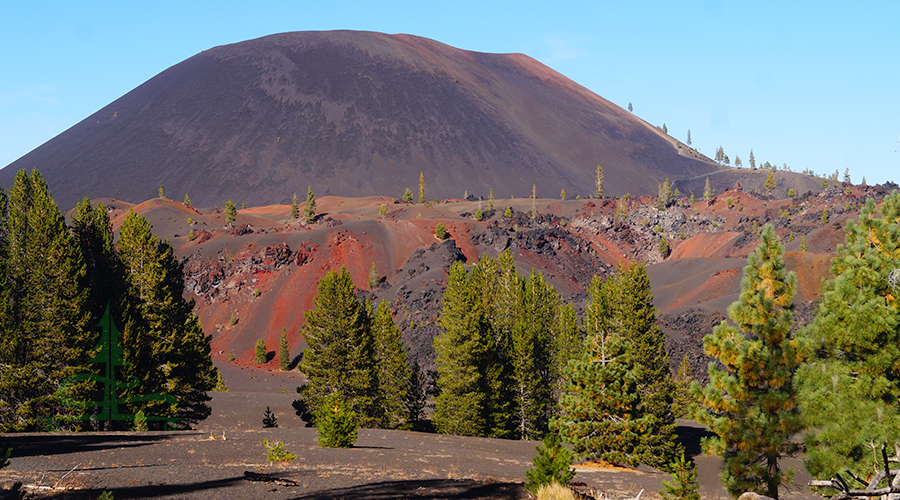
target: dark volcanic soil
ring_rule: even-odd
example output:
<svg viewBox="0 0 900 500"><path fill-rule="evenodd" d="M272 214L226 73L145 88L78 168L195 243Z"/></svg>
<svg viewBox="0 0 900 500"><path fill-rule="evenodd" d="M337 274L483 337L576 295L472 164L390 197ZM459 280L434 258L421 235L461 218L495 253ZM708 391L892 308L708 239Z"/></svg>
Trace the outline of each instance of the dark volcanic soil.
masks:
<svg viewBox="0 0 900 500"><path fill-rule="evenodd" d="M294 395L280 392L299 378L292 373L272 373L261 377L235 366L222 366L230 392L212 394L213 415L192 431L176 432L63 433L5 434L2 445L13 448L12 466L0 471L0 487L20 480L38 498L95 499L103 491L112 490L116 499L139 498L204 499L311 499L416 498L511 499L530 498L522 483L535 455L535 442L449 436L414 432L363 429L354 449L318 448L315 428L305 428L289 406ZM576 466L578 490L598 498L622 499L633 498L642 491L641 498L654 498L670 475L651 469L598 468L589 464ZM696 456L703 498L727 498L716 477L721 461L712 457ZM298 455L294 462L268 463L262 440L283 441L285 449ZM687 421L678 429L691 456L698 453L703 430ZM784 498L816 498L800 485L809 480L800 470L795 482L797 491L788 493ZM266 405L277 415L279 429L263 429L261 422Z"/></svg>

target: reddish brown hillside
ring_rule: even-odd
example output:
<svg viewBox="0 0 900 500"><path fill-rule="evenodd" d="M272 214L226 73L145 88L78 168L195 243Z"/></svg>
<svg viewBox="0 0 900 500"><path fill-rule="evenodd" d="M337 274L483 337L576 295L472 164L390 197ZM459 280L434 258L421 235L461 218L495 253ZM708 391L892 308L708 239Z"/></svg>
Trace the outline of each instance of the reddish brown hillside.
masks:
<svg viewBox="0 0 900 500"><path fill-rule="evenodd" d="M0 171L0 185L8 187L16 169L39 167L60 206L68 209L83 197L109 196L136 202L155 195L160 184L177 200L188 192L196 206L223 206L228 199L253 205L287 204L295 192L302 198L310 184L318 195L361 196L384 194L400 197L406 187L417 192L420 171L425 173L427 199L461 197L465 192L486 197L491 187L499 198L528 195L536 183L539 196L554 197L564 188L572 196L593 194L596 165L604 165L606 195L655 193L658 182L706 175L721 168L704 157L677 148L675 140L626 111L525 55L480 53L461 50L425 38L365 32L338 31L285 33L207 50L164 71Z"/></svg>
<svg viewBox="0 0 900 500"><path fill-rule="evenodd" d="M149 218L156 233L169 239L185 263L186 293L197 302L196 310L212 339L214 352L221 362L232 357L248 365L257 339L263 338L273 351L283 327L288 333L294 356L304 347L300 330L315 299L317 281L329 270L346 266L365 299L388 301L411 357L427 368L433 361L432 340L438 333L437 323L448 267L458 259L471 265L484 256L495 257L504 250L512 251L521 274L537 269L579 310L585 304L585 288L594 274L607 275L623 262L646 262L674 364L688 354L701 376L706 363L700 342L738 295L745 259L758 243L757 229L770 222L786 246L785 265L798 274L797 324L811 319L821 282L829 277L829 260L848 218L855 217L866 198L880 199L884 189L852 187L791 200L762 199L741 190L726 191L709 202L688 203L686 198L662 211L653 197L628 200L536 200L537 217L531 218L531 199L498 199L493 210L484 202L451 200L430 205L394 203L387 197L349 198L323 197L318 200L318 213L312 225L291 218L288 204L238 210L236 223L226 224L222 210L196 210L181 203L157 198L135 205L105 199L117 228L130 208ZM444 223L451 237L444 242L433 236L436 223ZM668 241L673 251L666 259L658 252L661 237ZM370 290L369 271L374 262L380 281ZM810 252L798 251L804 237ZM484 220L473 217L480 206ZM511 217L503 216L509 206Z"/></svg>

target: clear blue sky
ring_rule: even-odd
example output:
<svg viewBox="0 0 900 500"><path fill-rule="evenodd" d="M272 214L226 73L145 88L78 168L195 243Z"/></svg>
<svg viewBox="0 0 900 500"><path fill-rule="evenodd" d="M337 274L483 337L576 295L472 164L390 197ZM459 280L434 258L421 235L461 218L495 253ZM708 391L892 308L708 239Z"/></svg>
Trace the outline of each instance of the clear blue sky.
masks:
<svg viewBox="0 0 900 500"><path fill-rule="evenodd" d="M684 0L676 2L626 1L432 1L305 1L219 2L5 2L0 30L0 167L8 164L165 69L207 48L286 31L347 29L416 34L471 51L527 54L623 108L633 102L634 113L656 126L665 123L671 135L684 141L690 128L694 146L711 157L720 144L733 161L737 154L746 164L751 147L757 160L825 173L849 169L854 182L900 181L900 153L894 153L900 136L900 2L817 2Z"/></svg>

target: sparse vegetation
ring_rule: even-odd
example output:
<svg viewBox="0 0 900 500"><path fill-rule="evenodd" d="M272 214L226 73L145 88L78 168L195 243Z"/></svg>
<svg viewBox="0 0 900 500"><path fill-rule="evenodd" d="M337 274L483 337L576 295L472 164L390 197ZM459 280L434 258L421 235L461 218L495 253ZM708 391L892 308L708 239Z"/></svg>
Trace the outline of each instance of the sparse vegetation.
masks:
<svg viewBox="0 0 900 500"><path fill-rule="evenodd" d="M270 442L268 439L264 439L263 444L267 454L267 461L272 462L284 462L293 461L296 459L296 455L284 449L284 446L283 442L279 441Z"/></svg>
<svg viewBox="0 0 900 500"><path fill-rule="evenodd" d="M276 416L271 410L269 406L267 406L266 411L262 420L263 428L278 428L277 420Z"/></svg>
<svg viewBox="0 0 900 500"><path fill-rule="evenodd" d="M291 361L288 335L285 328L283 326L279 341L279 348L278 355L279 367L281 371L286 371L289 369Z"/></svg>

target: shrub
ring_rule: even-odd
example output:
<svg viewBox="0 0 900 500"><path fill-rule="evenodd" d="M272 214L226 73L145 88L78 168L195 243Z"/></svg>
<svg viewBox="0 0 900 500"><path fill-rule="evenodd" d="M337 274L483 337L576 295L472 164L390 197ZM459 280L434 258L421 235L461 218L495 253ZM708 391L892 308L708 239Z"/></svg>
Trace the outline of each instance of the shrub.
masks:
<svg viewBox="0 0 900 500"><path fill-rule="evenodd" d="M483 212L481 208L479 207L477 211L475 212L474 217L476 221L482 221L483 219Z"/></svg>
<svg viewBox="0 0 900 500"><path fill-rule="evenodd" d="M292 461L296 459L296 455L285 450L282 441L269 442L268 439L264 439L263 443L267 453L267 461L274 462L281 462Z"/></svg>
<svg viewBox="0 0 900 500"><path fill-rule="evenodd" d="M670 255L670 248L666 239L664 236L661 236L659 242L658 248L660 256L665 259Z"/></svg>
<svg viewBox="0 0 900 500"><path fill-rule="evenodd" d="M148 430L147 419L145 414L143 410L139 410L134 417L133 430L139 432Z"/></svg>
<svg viewBox="0 0 900 500"><path fill-rule="evenodd" d="M438 222L435 227L435 236L440 239L442 240L446 239L448 235L445 227L442 222Z"/></svg>
<svg viewBox="0 0 900 500"><path fill-rule="evenodd" d="M194 241L196 238L195 232L192 228L189 232L187 237L188 241Z"/></svg>
<svg viewBox="0 0 900 500"><path fill-rule="evenodd" d="M236 325L238 323L238 319L235 313L233 312L231 315L229 322L231 323L229 324L233 326Z"/></svg>
<svg viewBox="0 0 900 500"><path fill-rule="evenodd" d="M413 197L412 193L409 188L407 188L404 193L402 197L402 201L406 203L412 203L413 201Z"/></svg>
<svg viewBox="0 0 900 500"><path fill-rule="evenodd" d="M255 362L260 363L266 363L268 360L268 354L266 344L264 339L258 339L255 345L255 354L254 358Z"/></svg>
<svg viewBox="0 0 900 500"><path fill-rule="evenodd" d="M265 414L262 422L264 428L277 428L278 426L277 422L277 418L271 410L269 406L267 406Z"/></svg>
<svg viewBox="0 0 900 500"><path fill-rule="evenodd" d="M525 472L528 478L525 487L530 491L536 494L540 487L553 484L564 485L568 484L576 473L570 468L574 457L573 453L562 444L558 433L551 431L543 441L543 446L536 447L538 453L533 460L534 467Z"/></svg>
<svg viewBox="0 0 900 500"><path fill-rule="evenodd" d="M323 447L340 448L351 448L358 437L358 423L356 413L348 407L339 393L332 393L317 411L316 418L319 445Z"/></svg>
<svg viewBox="0 0 900 500"><path fill-rule="evenodd" d="M214 392L229 392L229 391L220 372L217 371L216 381L216 385L213 389ZM229 360L233 360L233 356L229 356L232 358Z"/></svg>
<svg viewBox="0 0 900 500"><path fill-rule="evenodd" d="M512 213L511 207L506 207L503 216L507 218L511 218L513 214Z"/></svg>
<svg viewBox="0 0 900 500"><path fill-rule="evenodd" d="M258 289L254 289L253 294L252 292L253 297L258 297L261 295L261 291Z"/></svg>
<svg viewBox="0 0 900 500"><path fill-rule="evenodd" d="M696 480L696 476L695 467L693 463L686 460L683 455L672 461L670 465L672 472L672 481L663 481L664 490L659 493L666 500L700 500L701 496L698 492L699 486Z"/></svg>

